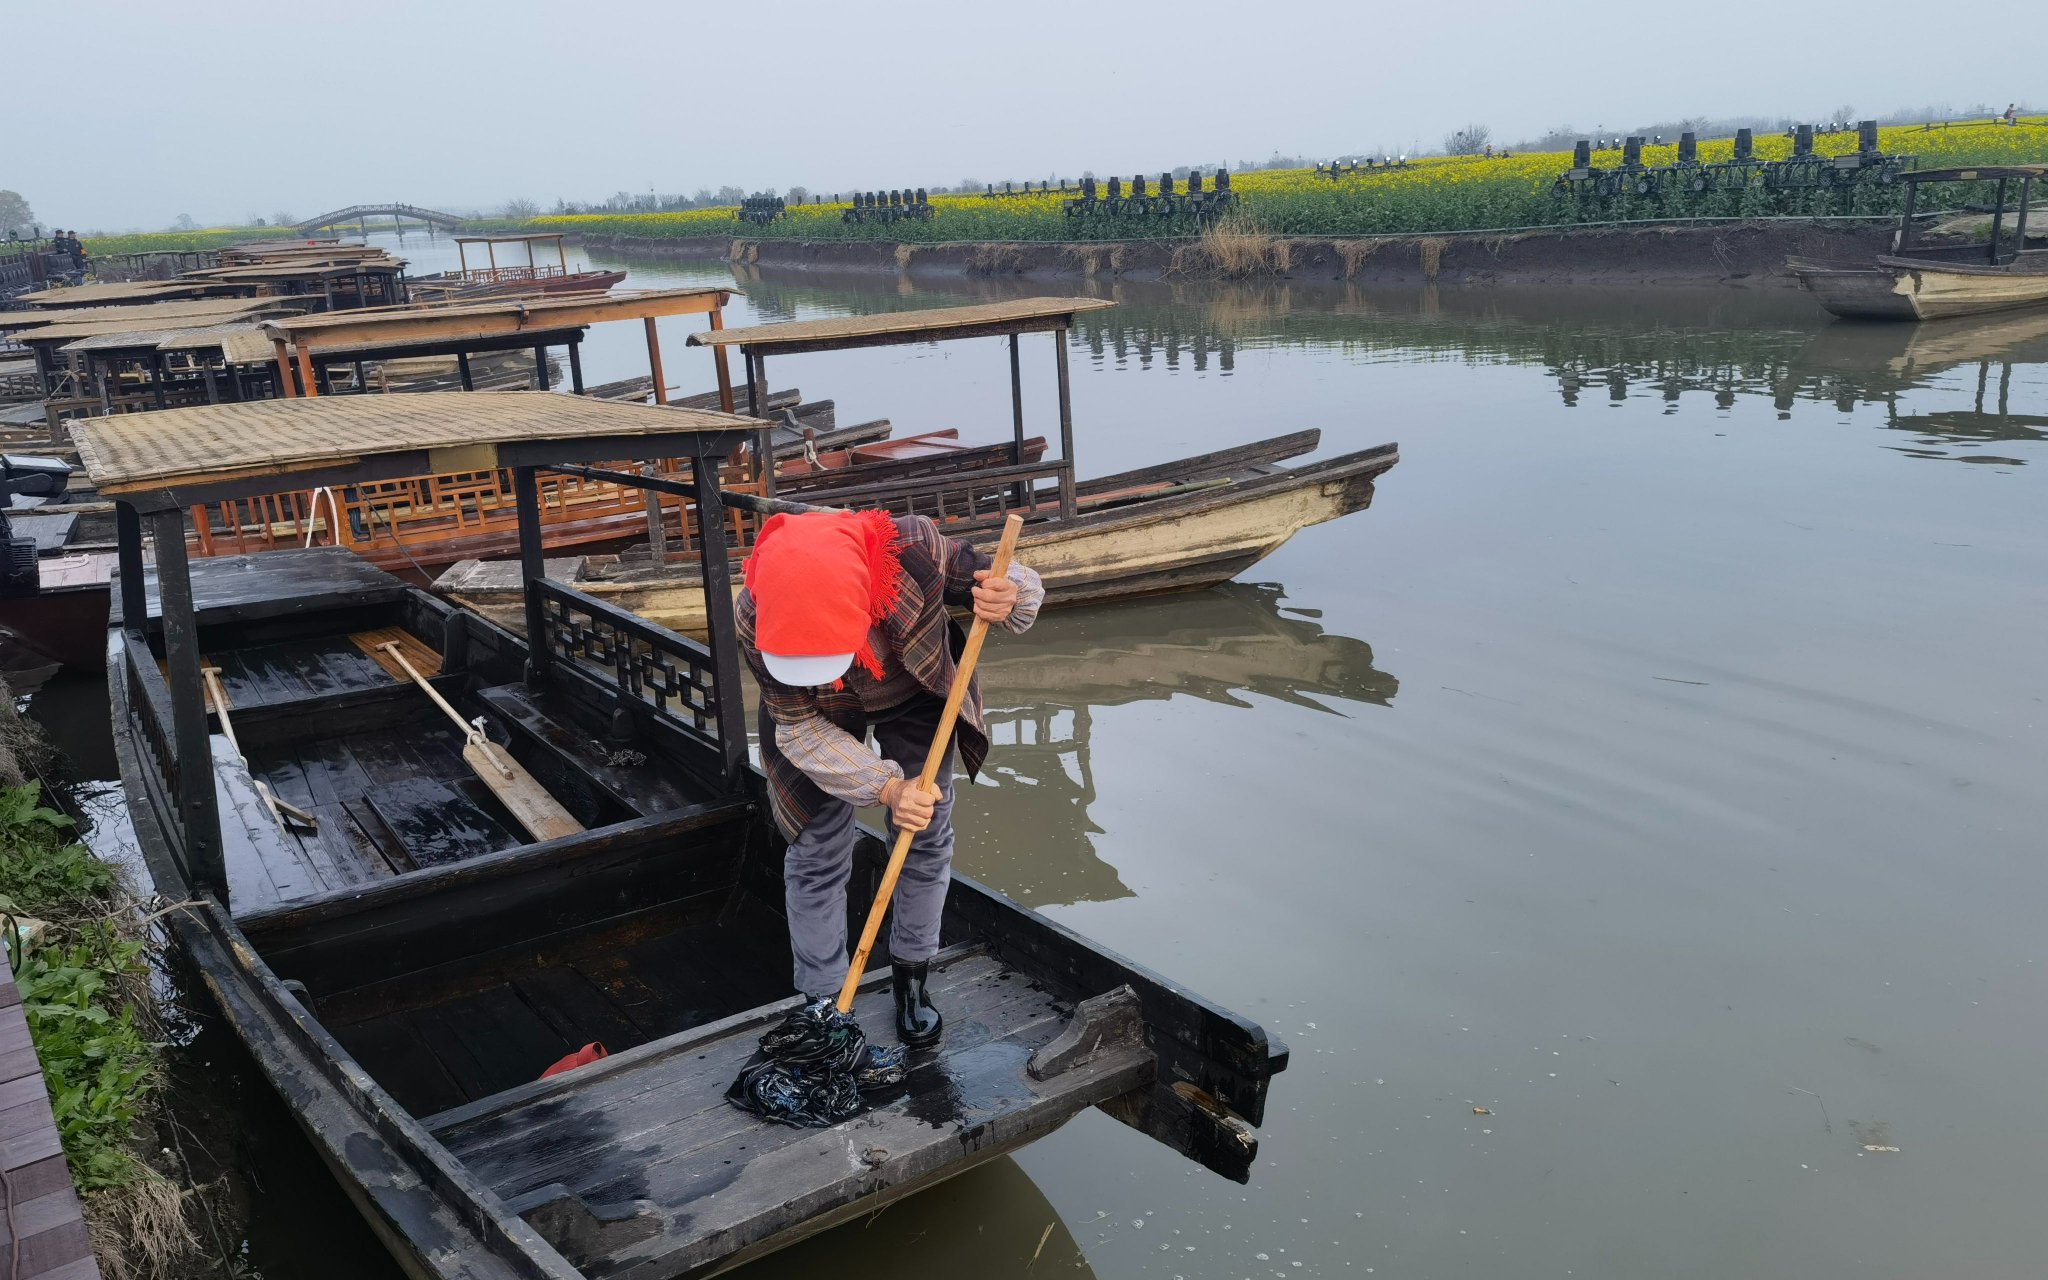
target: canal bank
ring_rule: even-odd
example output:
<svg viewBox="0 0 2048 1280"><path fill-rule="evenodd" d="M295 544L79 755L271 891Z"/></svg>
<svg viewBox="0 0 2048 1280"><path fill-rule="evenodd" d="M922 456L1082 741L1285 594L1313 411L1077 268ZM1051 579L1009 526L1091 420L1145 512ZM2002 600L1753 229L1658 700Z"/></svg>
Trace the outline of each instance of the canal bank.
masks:
<svg viewBox="0 0 2048 1280"><path fill-rule="evenodd" d="M1232 235L1075 242L982 242L926 243L721 236L668 239L610 235L571 236L583 248L653 259L722 259L746 265L824 272L1019 278L1030 280L1099 279L1163 280L1254 277L1392 284L1564 284L1797 286L1783 266L1788 255L1822 259L1865 257L1888 246L1890 221L1779 219L1339 238Z"/></svg>

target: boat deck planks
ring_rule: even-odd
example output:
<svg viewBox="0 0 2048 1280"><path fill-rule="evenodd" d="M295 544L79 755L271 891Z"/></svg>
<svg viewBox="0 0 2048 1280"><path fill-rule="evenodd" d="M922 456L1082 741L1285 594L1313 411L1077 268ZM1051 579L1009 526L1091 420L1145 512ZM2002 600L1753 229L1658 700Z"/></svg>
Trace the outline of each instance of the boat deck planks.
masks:
<svg viewBox="0 0 2048 1280"><path fill-rule="evenodd" d="M557 1240L577 1264L596 1274L614 1274L658 1257L657 1273L673 1274L852 1202L855 1197L904 1183L957 1161L962 1151L997 1150L1050 1131L1081 1110L1140 1085L1153 1069L1150 1052L1130 1047L1038 1082L1025 1072L1027 1058L1060 1031L1073 1008L978 949L936 964L931 989L948 1016L947 1036L937 1049L913 1055L906 1089L856 1121L824 1131L763 1124L725 1102L723 1090L754 1050L760 1032L782 1015L781 1004L654 1046L633 1057L582 1068L508 1099L495 1099L428 1121L444 1144L504 1198L528 1208L567 1193L608 1214L638 1206L640 1224L659 1227L643 1241L614 1238L608 1247ZM893 1006L886 983L868 984L855 1006L864 1026L887 1038ZM648 1159L619 1161L620 1151L647 1153Z"/></svg>
<svg viewBox="0 0 2048 1280"><path fill-rule="evenodd" d="M401 726L311 738L294 744L251 747L250 769L284 801L314 814L319 826L314 832L281 829L242 786L239 768L224 769L222 804L242 813L254 844L239 847L247 856L229 860L231 895L238 913L259 910L410 871L510 848L524 842L517 826L461 758L461 736L445 721L425 717L433 709L422 700L419 717ZM231 684L231 706L246 705ZM224 672L236 652L218 656ZM381 684L389 679L365 659ZM217 755L226 750L225 738L216 738ZM283 681L266 688L290 689Z"/></svg>

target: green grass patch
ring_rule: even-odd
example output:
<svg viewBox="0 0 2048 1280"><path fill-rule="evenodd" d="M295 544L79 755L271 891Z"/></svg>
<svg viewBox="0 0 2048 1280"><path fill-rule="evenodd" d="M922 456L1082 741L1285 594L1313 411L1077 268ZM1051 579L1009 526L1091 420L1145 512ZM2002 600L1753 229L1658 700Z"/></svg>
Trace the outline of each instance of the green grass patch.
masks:
<svg viewBox="0 0 2048 1280"><path fill-rule="evenodd" d="M207 251L253 240L297 238L302 234L290 227L223 227L181 231L172 231L81 237L89 256L162 251Z"/></svg>
<svg viewBox="0 0 2048 1280"><path fill-rule="evenodd" d="M75 1183L83 1192L125 1187L143 1170L133 1155L141 1121L158 1081L158 1048L144 1029L149 1025L146 946L130 921L117 871L76 842L70 819L43 805L37 783L0 790L0 910L15 918L46 921L43 940L25 946L16 977L29 1030L43 1068L61 1141ZM19 939L10 930L10 952Z"/></svg>

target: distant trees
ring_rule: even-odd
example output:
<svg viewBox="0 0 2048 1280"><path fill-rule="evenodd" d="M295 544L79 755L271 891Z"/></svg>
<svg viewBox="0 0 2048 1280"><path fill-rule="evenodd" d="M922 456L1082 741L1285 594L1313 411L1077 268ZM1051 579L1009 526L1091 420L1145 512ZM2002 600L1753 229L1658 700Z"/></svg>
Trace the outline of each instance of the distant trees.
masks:
<svg viewBox="0 0 2048 1280"><path fill-rule="evenodd" d="M715 195L715 203L719 205L739 205L746 197L746 192L740 187L728 184L720 187Z"/></svg>
<svg viewBox="0 0 2048 1280"><path fill-rule="evenodd" d="M501 211L501 216L507 220L525 221L539 216L540 208L534 200L523 198L516 198L506 202Z"/></svg>
<svg viewBox="0 0 2048 1280"><path fill-rule="evenodd" d="M34 214L25 198L13 190L0 190L0 230L19 230L25 233L35 222Z"/></svg>
<svg viewBox="0 0 2048 1280"><path fill-rule="evenodd" d="M1481 153L1491 141L1491 128L1482 124L1469 124L1445 137L1443 146L1447 155L1467 155Z"/></svg>
<svg viewBox="0 0 2048 1280"><path fill-rule="evenodd" d="M182 213L177 216L172 225L172 230L183 231L189 231L197 229L198 224L194 218L187 213Z"/></svg>
<svg viewBox="0 0 2048 1280"><path fill-rule="evenodd" d="M288 211L278 211L271 214L271 223L275 226L287 226L294 225L297 221L294 215Z"/></svg>
<svg viewBox="0 0 2048 1280"><path fill-rule="evenodd" d="M791 205L801 205L807 203L811 195L808 188L799 185L790 187L785 196L786 202Z"/></svg>

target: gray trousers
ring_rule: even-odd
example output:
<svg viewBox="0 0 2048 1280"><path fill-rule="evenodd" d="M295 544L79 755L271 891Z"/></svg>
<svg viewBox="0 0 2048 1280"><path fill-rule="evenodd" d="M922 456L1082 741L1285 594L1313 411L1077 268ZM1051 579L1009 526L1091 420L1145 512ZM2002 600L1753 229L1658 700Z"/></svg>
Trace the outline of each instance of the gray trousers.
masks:
<svg viewBox="0 0 2048 1280"><path fill-rule="evenodd" d="M797 991L813 996L836 996L846 977L849 962L847 891L856 836L854 805L830 798L787 848L785 859L785 896ZM936 780L941 793L930 824L913 839L893 895L893 923L887 942L889 957L910 964L930 959L938 949L942 913L949 884L954 841L950 818L953 802L951 747ZM896 710L870 719L869 725L884 757L900 765L906 777L915 780L921 772L944 704L924 696ZM869 971L879 968L884 956L870 955ZM860 904L863 919L868 903Z"/></svg>

